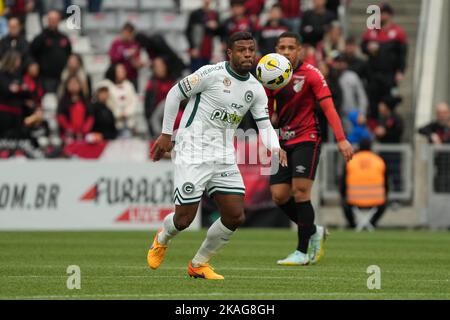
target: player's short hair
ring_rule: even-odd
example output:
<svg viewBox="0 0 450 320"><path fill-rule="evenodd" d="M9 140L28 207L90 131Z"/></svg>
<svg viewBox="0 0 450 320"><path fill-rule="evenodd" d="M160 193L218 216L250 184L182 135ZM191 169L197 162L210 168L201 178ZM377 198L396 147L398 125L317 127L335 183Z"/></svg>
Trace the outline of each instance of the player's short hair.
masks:
<svg viewBox="0 0 450 320"><path fill-rule="evenodd" d="M254 37L253 36L250 32L242 31L234 33L229 37L229 38L227 42L227 48L231 50L235 42L243 40L251 40L255 41Z"/></svg>
<svg viewBox="0 0 450 320"><path fill-rule="evenodd" d="M124 31L125 30L131 32L129 33L134 33L135 29L135 27L132 23L128 22L126 22L122 27L122 31Z"/></svg>
<svg viewBox="0 0 450 320"><path fill-rule="evenodd" d="M285 38L294 38L299 45L303 44L302 43L302 40L300 34L296 32L294 32L288 31L283 33L278 37L277 42L277 46L280 40L280 39Z"/></svg>

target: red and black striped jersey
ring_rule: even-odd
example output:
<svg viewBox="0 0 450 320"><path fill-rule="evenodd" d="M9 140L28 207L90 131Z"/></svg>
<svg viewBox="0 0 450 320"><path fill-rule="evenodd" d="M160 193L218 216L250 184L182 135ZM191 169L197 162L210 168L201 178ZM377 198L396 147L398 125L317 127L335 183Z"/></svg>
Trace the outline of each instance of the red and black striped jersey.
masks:
<svg viewBox="0 0 450 320"><path fill-rule="evenodd" d="M269 112L272 120L275 119L273 124L275 128L280 129L280 139L285 142L284 145L290 145L307 141L317 141L320 137L319 123L315 111L316 103L332 96L331 92L324 77L318 69L307 63L302 63L295 69L290 83L281 89L277 90L266 90L269 100Z"/></svg>

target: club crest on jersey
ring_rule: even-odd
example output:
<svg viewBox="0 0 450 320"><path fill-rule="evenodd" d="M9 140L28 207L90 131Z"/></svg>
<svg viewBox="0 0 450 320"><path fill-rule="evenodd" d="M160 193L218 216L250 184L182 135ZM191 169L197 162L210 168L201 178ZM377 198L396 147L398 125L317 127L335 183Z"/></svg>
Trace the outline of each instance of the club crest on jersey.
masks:
<svg viewBox="0 0 450 320"><path fill-rule="evenodd" d="M251 92L250 90L246 92L244 97L246 102L249 103L251 103L253 99L254 95L252 91Z"/></svg>
<svg viewBox="0 0 450 320"><path fill-rule="evenodd" d="M193 183L187 182L183 184L182 189L184 193L188 195L193 193L195 189L195 185L194 187Z"/></svg>
<svg viewBox="0 0 450 320"><path fill-rule="evenodd" d="M293 90L297 93L301 91L304 85L305 81L304 77L303 77L299 80L295 80L294 83Z"/></svg>
<svg viewBox="0 0 450 320"><path fill-rule="evenodd" d="M225 77L223 81L224 86L227 87L231 86L231 80L227 77Z"/></svg>

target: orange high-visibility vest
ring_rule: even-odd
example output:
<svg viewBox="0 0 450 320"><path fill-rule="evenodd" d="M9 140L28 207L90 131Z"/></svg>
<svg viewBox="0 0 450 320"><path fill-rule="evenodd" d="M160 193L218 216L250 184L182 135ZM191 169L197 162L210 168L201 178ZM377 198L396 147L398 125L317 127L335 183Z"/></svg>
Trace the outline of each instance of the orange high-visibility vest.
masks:
<svg viewBox="0 0 450 320"><path fill-rule="evenodd" d="M385 172L386 168L383 160L379 156L372 152L368 151L363 151L355 154L352 160L346 165L346 180L347 202L349 205L361 207L372 207L381 205L386 202L385 185Z"/></svg>

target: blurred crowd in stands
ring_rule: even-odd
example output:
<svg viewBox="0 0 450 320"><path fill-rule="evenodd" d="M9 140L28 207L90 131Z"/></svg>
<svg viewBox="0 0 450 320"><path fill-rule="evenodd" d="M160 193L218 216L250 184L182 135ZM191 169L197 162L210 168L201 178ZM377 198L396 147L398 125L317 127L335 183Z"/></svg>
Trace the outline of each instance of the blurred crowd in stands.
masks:
<svg viewBox="0 0 450 320"><path fill-rule="evenodd" d="M395 23L395 12L393 7L386 3L381 4L381 29L370 30L363 26L360 34L344 34L343 22L339 15L339 7L348 5L349 0L285 0L271 1L270 8L264 0L231 0L228 14L213 10L212 0L203 0L203 6L190 12L185 32L189 47L190 66L167 43L162 35L151 34L150 30L137 30L131 22L124 24L119 35L111 44L109 52L110 64L103 80L93 84L83 64L83 57L73 52L69 37L57 28L65 16L65 8L71 4L71 0L57 1L62 10L48 9L48 1L26 0L0 0L0 64L0 139L29 140L34 147L45 148L45 153L61 155L62 146L78 141L90 143L136 136L136 115L138 106L142 101L148 133L145 137L151 139L160 134L165 96L180 77L216 60L213 56L217 42L221 44L222 59L226 59L225 44L228 37L236 31L251 31L258 41L258 57L273 52L277 37L287 30L299 32L303 40L304 62L312 64L321 70L333 93L334 99L350 141L356 144L367 137L380 143L401 143L405 124L396 109L402 101L398 88L405 76L408 43L405 31ZM420 130L433 143L450 142L450 114L446 103L438 106L438 121ZM43 112L43 98L48 93L56 94L58 101L56 116L60 141L58 149L49 142L49 127ZM27 41L24 23L28 12L39 12L45 20L43 31L31 41ZM151 75L146 84L140 84L138 74L144 68L150 68ZM318 116L321 120L324 140L330 142L326 120L318 108ZM102 1L89 0L89 12L101 12ZM141 61L141 51L146 51L150 62ZM252 126L251 118L245 120L242 127ZM184 110L181 105L179 119ZM304 11L306 1L310 6Z"/></svg>

